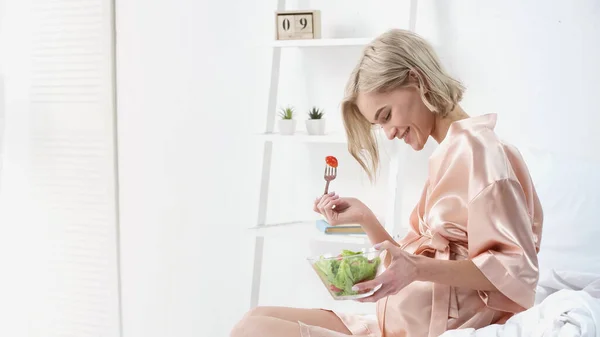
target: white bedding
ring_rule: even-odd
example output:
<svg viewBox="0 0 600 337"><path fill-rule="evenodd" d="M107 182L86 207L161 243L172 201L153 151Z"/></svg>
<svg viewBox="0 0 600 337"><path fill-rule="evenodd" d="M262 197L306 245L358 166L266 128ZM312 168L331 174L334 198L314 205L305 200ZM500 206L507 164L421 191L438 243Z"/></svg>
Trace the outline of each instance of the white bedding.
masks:
<svg viewBox="0 0 600 337"><path fill-rule="evenodd" d="M560 271L552 271L539 280L537 304L528 310L514 316L502 325L493 325L476 330L472 329L455 330L444 333L441 337L573 337L600 337L600 274Z"/></svg>

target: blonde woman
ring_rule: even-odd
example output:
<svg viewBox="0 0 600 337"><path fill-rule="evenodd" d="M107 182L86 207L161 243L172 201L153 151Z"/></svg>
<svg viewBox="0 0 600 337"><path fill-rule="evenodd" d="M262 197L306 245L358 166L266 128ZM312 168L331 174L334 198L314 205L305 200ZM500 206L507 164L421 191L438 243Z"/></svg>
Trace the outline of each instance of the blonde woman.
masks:
<svg viewBox="0 0 600 337"><path fill-rule="evenodd" d="M411 230L402 240L394 241L377 220L370 209L359 200L331 194L319 197L314 204L315 211L323 214L331 224L360 223L373 244L386 252L386 271L376 279L358 285L359 290L382 285L375 294L360 301L377 302L376 319L344 314L328 310L269 307L258 307L247 314L233 330L232 336L269 337L315 337L336 336L435 337L450 329L479 328L492 324L505 322L509 317L532 306L538 277L537 254L539 250L542 230L542 209L526 165L516 149L500 140L494 132L496 118L494 114L469 117L458 104L465 88L446 73L429 44L417 35L403 30L391 30L376 38L366 49L348 81L342 112L351 153L372 178L377 172L379 155L372 132L373 126L380 126L390 140L403 141L418 152L430 137L440 144L429 159L428 176L420 199L410 217Z"/></svg>

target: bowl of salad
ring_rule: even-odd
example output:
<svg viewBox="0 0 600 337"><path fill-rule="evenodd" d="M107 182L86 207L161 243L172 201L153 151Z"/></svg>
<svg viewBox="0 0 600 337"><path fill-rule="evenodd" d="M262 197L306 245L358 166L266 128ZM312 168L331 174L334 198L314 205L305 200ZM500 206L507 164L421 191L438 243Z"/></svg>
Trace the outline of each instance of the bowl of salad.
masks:
<svg viewBox="0 0 600 337"><path fill-rule="evenodd" d="M366 250L364 249L360 251L343 250L338 255L326 254L315 257L309 257L308 260L314 270L332 297L336 300L350 300L362 298L370 296L381 287L359 292L351 290L355 284L374 279L377 276L383 271L383 262L380 256L381 252L373 249Z"/></svg>

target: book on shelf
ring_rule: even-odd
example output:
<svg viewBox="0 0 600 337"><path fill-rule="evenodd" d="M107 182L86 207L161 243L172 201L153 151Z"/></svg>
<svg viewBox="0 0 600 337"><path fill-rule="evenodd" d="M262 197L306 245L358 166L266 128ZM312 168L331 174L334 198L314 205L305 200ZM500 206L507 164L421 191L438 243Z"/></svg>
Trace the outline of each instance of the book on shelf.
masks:
<svg viewBox="0 0 600 337"><path fill-rule="evenodd" d="M357 224L347 225L340 225L334 226L330 225L327 221L321 219L316 221L316 226L318 230L326 234L365 234L365 233L361 226Z"/></svg>

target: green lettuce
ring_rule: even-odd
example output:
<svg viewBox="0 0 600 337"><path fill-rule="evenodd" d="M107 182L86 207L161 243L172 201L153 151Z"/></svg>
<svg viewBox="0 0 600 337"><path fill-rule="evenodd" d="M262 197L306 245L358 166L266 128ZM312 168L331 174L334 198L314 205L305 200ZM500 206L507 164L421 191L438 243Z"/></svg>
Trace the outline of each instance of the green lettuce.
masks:
<svg viewBox="0 0 600 337"><path fill-rule="evenodd" d="M374 279L378 268L381 262L379 257L370 260L363 256L361 252L355 252L348 250L343 250L339 256L339 259L326 259L322 258L314 263L313 266L316 271L327 284L328 288L338 296L346 296L359 294L351 289L356 284L365 281Z"/></svg>

